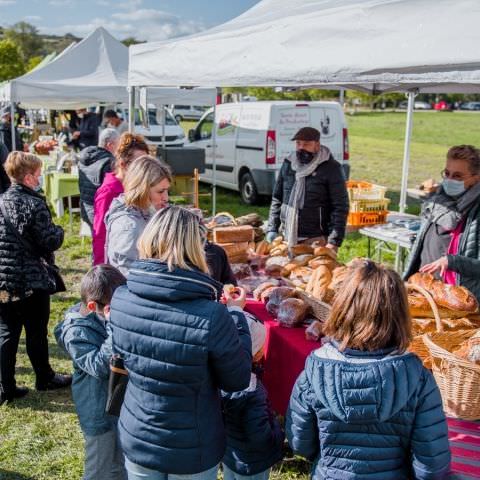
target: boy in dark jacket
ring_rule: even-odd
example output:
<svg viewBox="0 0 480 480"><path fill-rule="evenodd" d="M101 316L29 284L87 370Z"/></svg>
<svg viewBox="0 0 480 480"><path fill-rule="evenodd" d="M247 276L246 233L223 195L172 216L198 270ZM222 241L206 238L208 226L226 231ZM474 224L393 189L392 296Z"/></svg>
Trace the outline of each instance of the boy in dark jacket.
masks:
<svg viewBox="0 0 480 480"><path fill-rule="evenodd" d="M58 344L65 349L73 360L74 370L72 386L72 394L81 427L85 440L85 464L83 480L126 480L127 476L124 466L124 457L117 438L116 419L105 413L108 389L109 361L112 354L112 343L111 330L108 320L110 312L110 302L116 288L126 283L125 277L115 268L109 265L99 265L92 268L82 280L81 289L82 303L76 305L68 311L64 320L55 329L55 334Z"/></svg>
<svg viewBox="0 0 480 480"><path fill-rule="evenodd" d="M270 408L266 389L256 375L252 373L249 387L243 391L231 393L222 392L222 401L227 437L227 446L223 461L224 480L241 480L245 479L268 480L271 467L283 458L282 447L284 439L284 435L277 420ZM266 328L262 323L250 314L243 312L246 317L251 336L253 361L259 361L263 355L263 349L266 337ZM234 310L230 309L232 316L236 314Z"/></svg>

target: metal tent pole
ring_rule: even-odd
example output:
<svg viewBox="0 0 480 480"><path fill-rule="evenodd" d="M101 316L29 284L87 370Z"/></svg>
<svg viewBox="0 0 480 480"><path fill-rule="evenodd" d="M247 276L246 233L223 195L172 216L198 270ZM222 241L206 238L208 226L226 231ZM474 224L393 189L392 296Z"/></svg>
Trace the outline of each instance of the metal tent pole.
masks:
<svg viewBox="0 0 480 480"><path fill-rule="evenodd" d="M165 150L166 146L166 106L164 105L162 105L162 146ZM147 116L148 114L148 104L147 106Z"/></svg>
<svg viewBox="0 0 480 480"><path fill-rule="evenodd" d="M16 146L15 125L15 106L13 101L10 102L11 130L11 136L12 146L11 150L13 151L16 150Z"/></svg>
<svg viewBox="0 0 480 480"><path fill-rule="evenodd" d="M339 93L339 102L342 108L343 108L344 103L345 99L345 90L344 88L340 88Z"/></svg>
<svg viewBox="0 0 480 480"><path fill-rule="evenodd" d="M407 206L407 194L408 180L410 156L411 136L412 138L413 121L414 101L416 94L413 92L408 92L408 102L406 123L406 127L403 162L402 173L402 179L400 196L399 209L400 213L404 213Z"/></svg>
<svg viewBox="0 0 480 480"><path fill-rule="evenodd" d="M213 108L213 113L212 134L212 215L216 215L216 103Z"/></svg>
<svg viewBox="0 0 480 480"><path fill-rule="evenodd" d="M134 130L134 126L135 104L135 87L131 86L132 87L128 87L128 97L129 95L128 104L128 131L132 134Z"/></svg>

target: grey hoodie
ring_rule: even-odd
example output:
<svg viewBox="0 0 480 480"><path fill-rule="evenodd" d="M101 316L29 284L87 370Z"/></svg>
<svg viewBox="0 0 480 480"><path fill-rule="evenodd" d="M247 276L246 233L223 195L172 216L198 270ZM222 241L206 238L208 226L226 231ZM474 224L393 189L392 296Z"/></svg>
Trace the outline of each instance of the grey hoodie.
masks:
<svg viewBox="0 0 480 480"><path fill-rule="evenodd" d="M131 265L138 257L137 242L150 218L150 214L146 211L139 209L135 207L126 205L124 196L123 194L114 199L105 218L106 230L105 255L107 262L120 270L122 274L126 276Z"/></svg>

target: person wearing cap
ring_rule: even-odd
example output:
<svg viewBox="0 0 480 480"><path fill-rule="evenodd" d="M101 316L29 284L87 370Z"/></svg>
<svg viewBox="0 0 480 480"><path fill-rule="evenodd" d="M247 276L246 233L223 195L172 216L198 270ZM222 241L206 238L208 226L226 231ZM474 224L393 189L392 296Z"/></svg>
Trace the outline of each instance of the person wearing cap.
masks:
<svg viewBox="0 0 480 480"><path fill-rule="evenodd" d="M15 148L12 147L12 120L11 116L10 107L8 106L0 110L0 143L3 143L9 153L15 150L19 151L23 151L23 142L21 141L20 134L15 126Z"/></svg>
<svg viewBox="0 0 480 480"><path fill-rule="evenodd" d="M328 148L320 143L320 131L311 127L305 127L300 129L292 139L296 144L296 151L285 159L279 172L273 193L267 230L266 240L270 242L281 233L290 246L305 241L319 241L336 251L344 239L349 206L345 180L341 165L336 161Z"/></svg>
<svg viewBox="0 0 480 480"><path fill-rule="evenodd" d="M105 111L103 118L104 122L107 126L107 128L112 128L116 130L120 135L128 131L128 126L126 122L121 118L118 115L115 111L110 109L110 110Z"/></svg>

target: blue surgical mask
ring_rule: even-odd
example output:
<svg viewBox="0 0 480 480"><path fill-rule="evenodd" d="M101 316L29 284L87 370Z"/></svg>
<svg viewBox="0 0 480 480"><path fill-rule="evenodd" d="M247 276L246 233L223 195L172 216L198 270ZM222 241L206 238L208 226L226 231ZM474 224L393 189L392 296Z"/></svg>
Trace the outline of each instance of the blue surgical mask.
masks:
<svg viewBox="0 0 480 480"><path fill-rule="evenodd" d="M465 192L466 190L465 186L463 181L450 179L445 179L442 181L442 185L443 189L447 195L451 197L455 197L459 196Z"/></svg>
<svg viewBox="0 0 480 480"><path fill-rule="evenodd" d="M37 179L38 183L37 186L34 187L34 190L38 192L38 191L42 190L43 186L43 175L40 175Z"/></svg>

